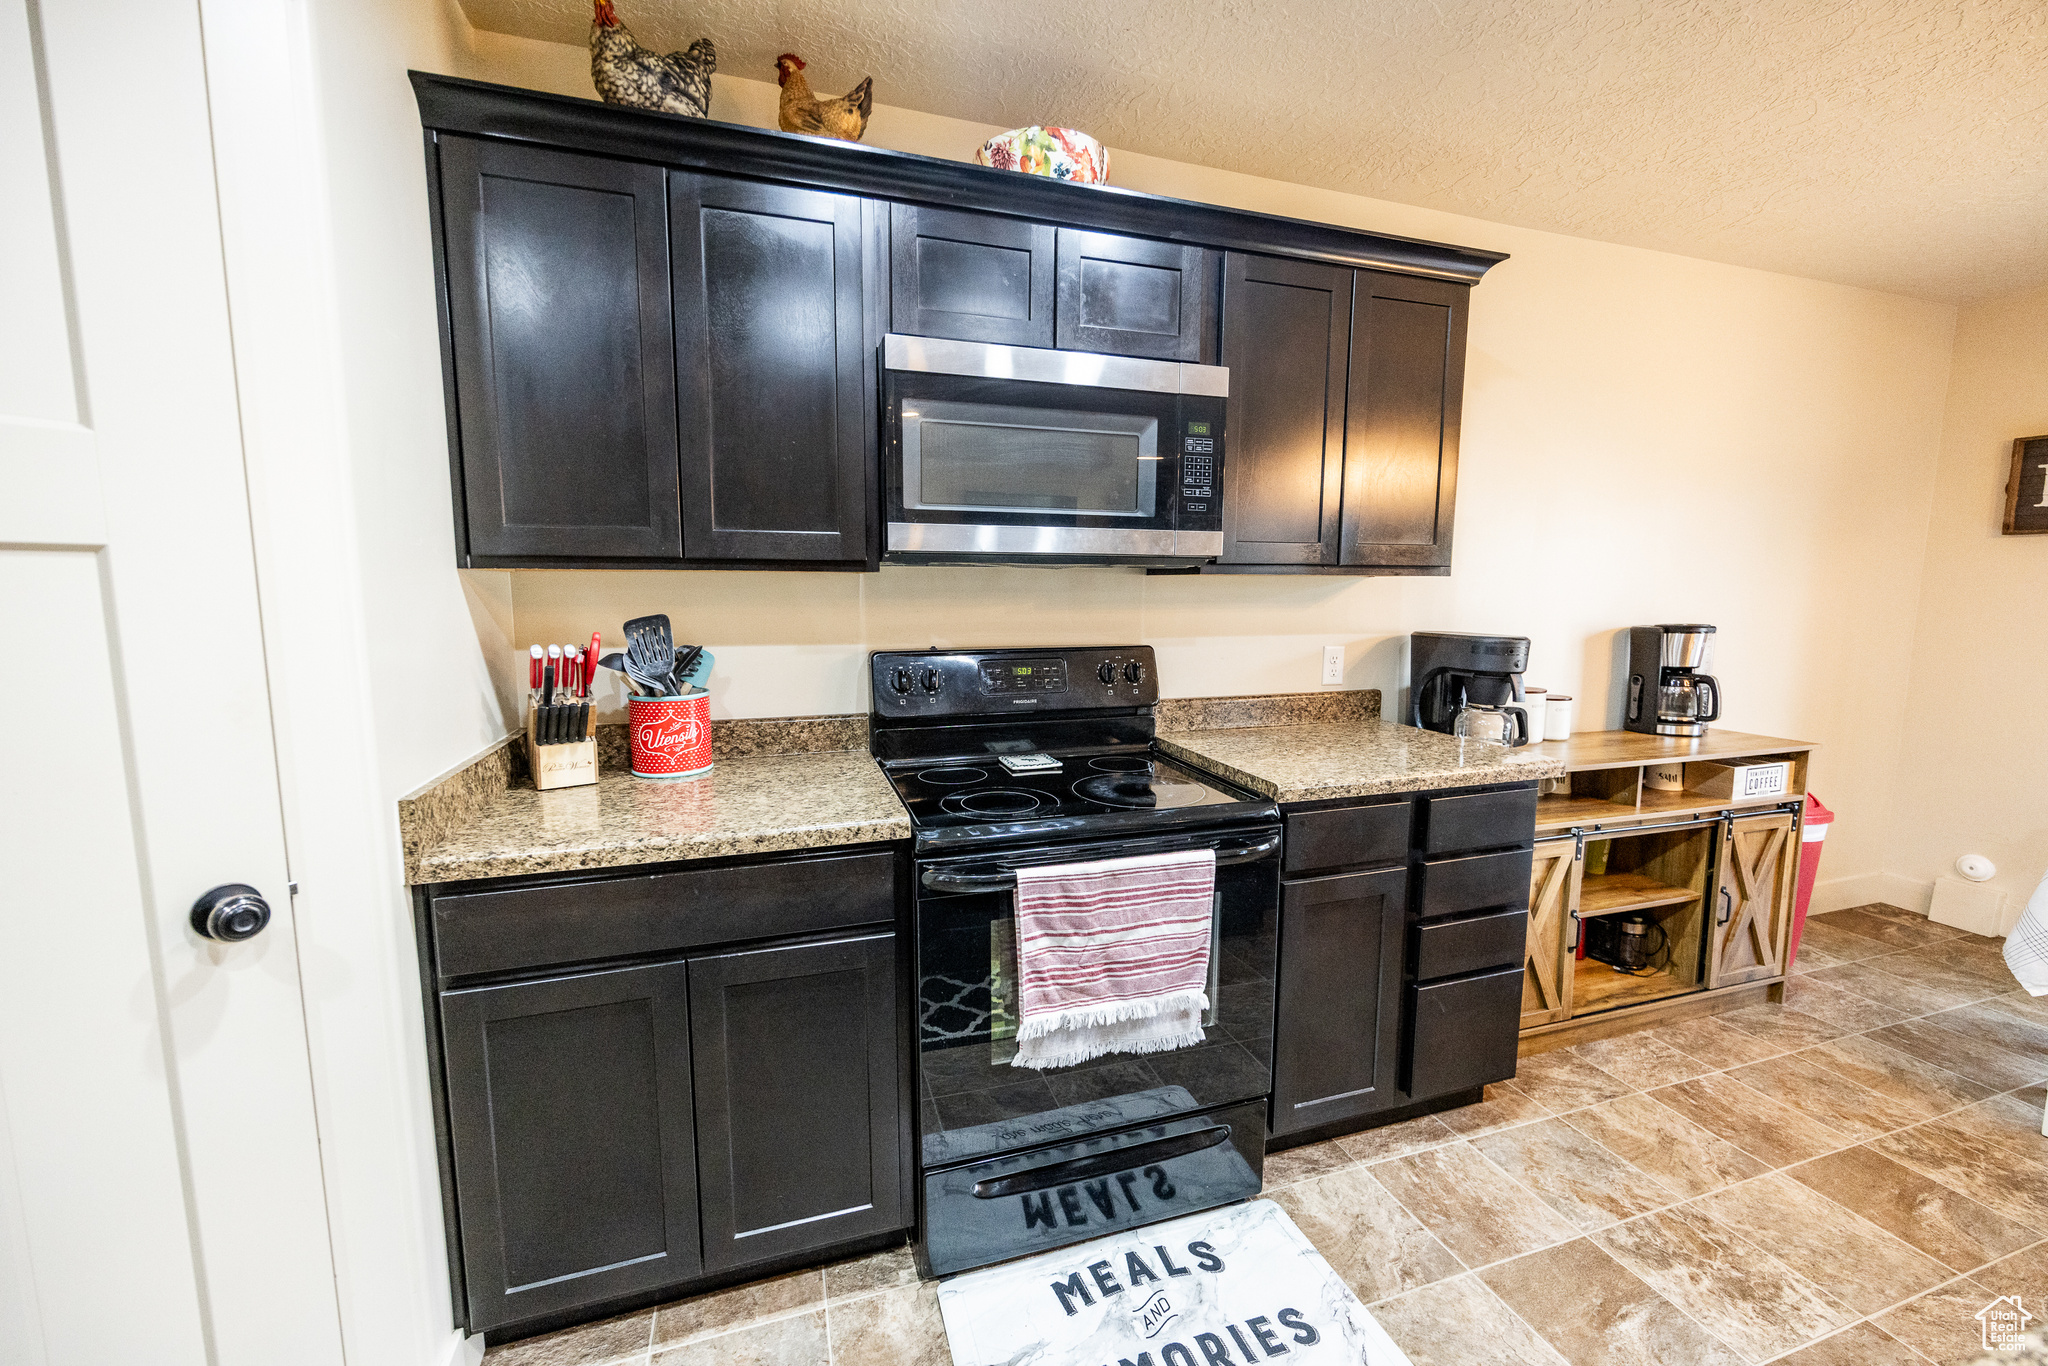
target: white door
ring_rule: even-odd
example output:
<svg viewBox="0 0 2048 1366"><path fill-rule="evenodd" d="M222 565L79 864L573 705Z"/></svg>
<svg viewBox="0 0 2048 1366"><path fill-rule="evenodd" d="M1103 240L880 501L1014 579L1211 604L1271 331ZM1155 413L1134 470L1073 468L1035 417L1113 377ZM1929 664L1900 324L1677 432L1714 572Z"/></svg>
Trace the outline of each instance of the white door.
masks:
<svg viewBox="0 0 2048 1366"><path fill-rule="evenodd" d="M331 1366L341 1353L237 407L197 6L0 0L0 657L13 663L0 718L0 1172L0 1366ZM205 940L188 923L195 897L231 881L255 885L273 908L268 928L241 944Z"/></svg>

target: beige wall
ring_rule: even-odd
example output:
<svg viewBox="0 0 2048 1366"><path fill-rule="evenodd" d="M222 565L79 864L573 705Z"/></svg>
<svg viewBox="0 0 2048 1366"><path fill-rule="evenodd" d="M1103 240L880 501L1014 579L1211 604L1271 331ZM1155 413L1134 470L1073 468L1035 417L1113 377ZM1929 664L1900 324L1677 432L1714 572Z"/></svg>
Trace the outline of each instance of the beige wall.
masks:
<svg viewBox="0 0 2048 1366"><path fill-rule="evenodd" d="M2048 677L2048 538L2002 536L2004 492L2014 439L2048 432L2048 289L1965 306L1958 318L1909 692L1885 868L1902 879L1892 898L1925 897L1929 884L1964 853L1983 853L2000 868L1991 885L2006 894L2005 925L2011 925L2048 866L2048 730L2036 712L2043 677Z"/></svg>
<svg viewBox="0 0 2048 1366"><path fill-rule="evenodd" d="M1540 232L1118 152L1111 180L1146 191L1508 251L1473 295L1455 569L1450 579L1150 578L1135 570L890 568L877 575L521 572L512 578L513 642L574 641L643 611L668 611L684 638L709 644L721 663L713 685L715 713L736 716L864 709L863 654L877 648L1058 642L1153 644L1168 695L1315 689L1322 645L1347 647L1346 686L1386 688L1391 711L1405 677L1405 633L1417 629L1504 631L1533 637L1531 681L1577 695L1581 729L1618 724L1616 631L1634 623L1681 619L1718 623L1728 726L1822 741L1813 781L1842 814L1829 874L1875 869L1906 680L1954 310L1945 306ZM478 34L478 64L495 78L589 97L587 59L579 49ZM878 108L868 142L963 160L991 129L909 111ZM772 125L774 85L718 77L713 113L734 121Z"/></svg>

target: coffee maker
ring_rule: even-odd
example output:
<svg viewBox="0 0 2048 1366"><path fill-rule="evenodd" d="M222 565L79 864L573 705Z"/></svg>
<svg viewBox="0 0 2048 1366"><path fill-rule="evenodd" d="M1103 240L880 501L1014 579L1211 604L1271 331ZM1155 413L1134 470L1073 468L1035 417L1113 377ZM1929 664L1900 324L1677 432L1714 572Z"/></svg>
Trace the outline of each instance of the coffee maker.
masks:
<svg viewBox="0 0 2048 1366"><path fill-rule="evenodd" d="M1469 702L1502 709L1517 718L1517 745L1541 739L1529 734L1522 674L1527 665L1531 641L1525 637L1454 633L1418 632L1411 634L1411 723L1420 728L1450 734L1459 711Z"/></svg>
<svg viewBox="0 0 2048 1366"><path fill-rule="evenodd" d="M1703 624L1668 624L1631 628L1624 725L1627 730L1660 736L1697 737L1707 734L1707 723L1719 719L1721 693L1717 679L1700 671L1707 666L1716 627Z"/></svg>

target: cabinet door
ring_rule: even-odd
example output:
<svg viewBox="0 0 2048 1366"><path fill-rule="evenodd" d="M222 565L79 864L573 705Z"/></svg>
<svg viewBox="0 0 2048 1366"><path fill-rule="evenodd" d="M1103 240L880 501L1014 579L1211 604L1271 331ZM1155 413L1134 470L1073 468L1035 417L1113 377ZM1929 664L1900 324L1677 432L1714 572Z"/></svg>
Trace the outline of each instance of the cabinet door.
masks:
<svg viewBox="0 0 2048 1366"><path fill-rule="evenodd" d="M715 1273L784 1255L821 1249L907 1225L904 1127L909 1106L892 933L828 942L746 951L691 960L692 1028L705 1263Z"/></svg>
<svg viewBox="0 0 2048 1366"><path fill-rule="evenodd" d="M891 211L891 328L897 333L1042 348L1054 346L1055 230L1052 226L997 216L896 204Z"/></svg>
<svg viewBox="0 0 2048 1366"><path fill-rule="evenodd" d="M1208 301L1208 253L1200 248L1061 227L1057 236L1056 339L1059 348L1191 362L1214 358L1213 313Z"/></svg>
<svg viewBox="0 0 2048 1366"><path fill-rule="evenodd" d="M1346 360L1351 328L1351 270L1232 252L1225 259L1222 359L1231 372L1229 407L1230 449L1225 465L1224 547L1219 564L1338 565Z"/></svg>
<svg viewBox="0 0 2048 1366"><path fill-rule="evenodd" d="M1796 883L1796 850L1793 816L1789 813L1772 813L1724 822L1709 958L1709 989L1783 975Z"/></svg>
<svg viewBox="0 0 2048 1366"><path fill-rule="evenodd" d="M1451 547L1469 286L1361 270L1356 275L1351 343L1344 468L1342 564L1363 566L1449 566Z"/></svg>
<svg viewBox="0 0 2048 1366"><path fill-rule="evenodd" d="M444 135L439 146L448 313L461 458L460 522L470 558L673 558L681 555L674 386L662 172L658 167Z"/></svg>
<svg viewBox="0 0 2048 1366"><path fill-rule="evenodd" d="M1380 1110L1401 1100L1397 1087L1402 940L1406 918L1406 871L1393 869L1283 884L1279 975L1274 1065L1273 1133L1286 1134Z"/></svg>
<svg viewBox="0 0 2048 1366"><path fill-rule="evenodd" d="M1577 841L1571 838L1538 841L1534 848L1520 1027L1524 1029L1569 1018L1574 976L1574 953L1571 942L1583 864L1577 857Z"/></svg>
<svg viewBox="0 0 2048 1366"><path fill-rule="evenodd" d="M865 359L862 302L862 200L852 197L674 171L669 194L677 367L681 405L680 441L684 555L695 564L727 561L858 562L866 560L869 495L867 449L874 405Z"/></svg>
<svg viewBox="0 0 2048 1366"><path fill-rule="evenodd" d="M693 1148L686 964L672 963L446 993L441 998L449 1114L470 1332L474 1332L685 1281L701 1273Z"/></svg>

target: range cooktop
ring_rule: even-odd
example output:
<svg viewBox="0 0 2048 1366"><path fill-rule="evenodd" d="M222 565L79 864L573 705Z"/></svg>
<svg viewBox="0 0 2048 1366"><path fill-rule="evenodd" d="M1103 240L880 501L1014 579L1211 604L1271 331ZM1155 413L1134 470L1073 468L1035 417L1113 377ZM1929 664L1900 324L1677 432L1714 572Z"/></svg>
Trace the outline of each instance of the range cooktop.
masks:
<svg viewBox="0 0 2048 1366"><path fill-rule="evenodd" d="M997 737L986 741L983 753L904 761L887 765L887 771L914 824L923 829L986 825L1243 804L1247 798L1157 753L1107 750L1049 753Z"/></svg>

